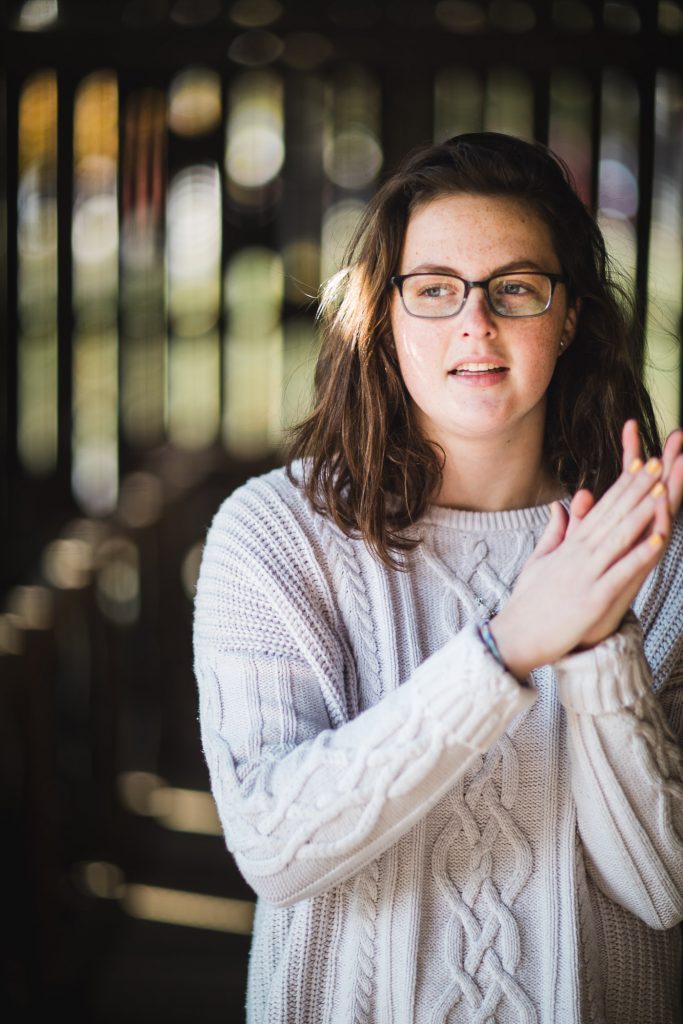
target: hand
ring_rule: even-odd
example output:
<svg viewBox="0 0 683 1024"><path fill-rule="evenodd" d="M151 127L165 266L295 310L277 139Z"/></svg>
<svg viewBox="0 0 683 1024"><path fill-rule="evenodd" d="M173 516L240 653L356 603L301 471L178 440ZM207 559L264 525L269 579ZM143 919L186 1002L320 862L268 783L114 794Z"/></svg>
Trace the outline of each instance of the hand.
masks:
<svg viewBox="0 0 683 1024"><path fill-rule="evenodd" d="M662 481L666 484L669 498L669 509L671 518L675 518L680 509L683 496L683 463L681 459L681 449L683 445L683 429L678 428L670 433L665 442L662 457L663 470ZM635 459L642 459L642 451L637 422L629 419L624 426L622 434L622 441L624 453L623 460L623 469L627 470L632 464Z"/></svg>
<svg viewBox="0 0 683 1024"><path fill-rule="evenodd" d="M667 486L670 518L675 517L680 509L683 490L683 478L682 463L679 457L683 440L683 431L679 430L672 431L665 443L662 456L662 471L661 482ZM578 646L584 648L594 646L617 629L623 616L635 597L648 573L640 580L635 580L632 588L623 595L628 599L621 617L616 618L623 602L617 603L599 623L586 635ZM622 434L623 455L622 466L625 473L636 461L642 461L643 456L638 427L636 420L628 420L624 426ZM568 529L569 534L587 514L595 503L593 495L587 490L580 490L574 497L570 506L570 519ZM662 521L658 527L654 521L641 539L651 536L657 530L664 536L668 536L669 530ZM663 546L660 556L665 551Z"/></svg>
<svg viewBox="0 0 683 1024"><path fill-rule="evenodd" d="M550 523L521 575L509 601L490 625L501 653L512 672L521 678L538 665L552 662L578 646L592 646L614 633L644 580L662 555L671 527L671 516L677 514L683 495L683 457L680 453L683 431L674 431L667 440L662 459L652 461L642 469L640 441L636 421L628 421L624 429L624 472L598 503L588 491L576 492L568 514L558 502L553 505Z"/></svg>
<svg viewBox="0 0 683 1024"><path fill-rule="evenodd" d="M671 517L675 518L680 508L683 495L683 479L679 468L671 475L676 458L680 454L683 441L683 430L677 428L668 436L664 446L662 458L663 466L662 481L667 484L669 495L669 505ZM625 472L637 458L642 461L643 456L637 420L630 420L625 423L622 433L623 456L622 467ZM578 523L588 513L595 503L594 497L588 489L580 489L574 496L570 504L568 532L570 534Z"/></svg>

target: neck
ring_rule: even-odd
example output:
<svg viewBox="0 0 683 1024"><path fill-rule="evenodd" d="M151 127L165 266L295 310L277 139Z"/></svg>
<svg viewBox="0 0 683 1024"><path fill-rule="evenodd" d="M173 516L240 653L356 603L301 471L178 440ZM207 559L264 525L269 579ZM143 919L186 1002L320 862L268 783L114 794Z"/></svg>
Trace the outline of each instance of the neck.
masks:
<svg viewBox="0 0 683 1024"><path fill-rule="evenodd" d="M533 452L510 441L506 444L499 438L493 440L477 440L466 444L444 447L446 458L440 487L434 503L446 507L484 511L497 511L529 507L547 503L562 496L562 489L546 470L542 458L542 444Z"/></svg>

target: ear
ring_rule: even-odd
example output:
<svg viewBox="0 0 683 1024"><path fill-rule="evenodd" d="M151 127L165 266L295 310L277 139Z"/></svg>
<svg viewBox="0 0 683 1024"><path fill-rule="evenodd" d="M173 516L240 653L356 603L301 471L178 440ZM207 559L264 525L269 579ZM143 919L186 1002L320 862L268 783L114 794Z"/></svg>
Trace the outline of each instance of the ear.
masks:
<svg viewBox="0 0 683 1024"><path fill-rule="evenodd" d="M560 342L560 354L565 351L571 344L574 338L581 310L581 299L577 298L567 309Z"/></svg>

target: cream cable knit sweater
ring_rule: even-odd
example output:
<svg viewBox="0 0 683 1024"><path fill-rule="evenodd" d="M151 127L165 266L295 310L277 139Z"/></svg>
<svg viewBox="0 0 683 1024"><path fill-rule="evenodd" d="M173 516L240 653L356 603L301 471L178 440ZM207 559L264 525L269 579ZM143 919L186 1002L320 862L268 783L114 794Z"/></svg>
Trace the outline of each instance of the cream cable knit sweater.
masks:
<svg viewBox="0 0 683 1024"><path fill-rule="evenodd" d="M680 1020L680 920L683 915L683 790L679 744L683 703L683 528L677 525L669 551L638 597L635 616L601 646L533 673L533 688L524 688L489 656L474 627L504 601L549 518L547 507L483 514L433 508L420 524L421 543L408 573L390 572L311 509L280 469L245 485L222 504L209 533L196 596L195 649L203 745L228 846L258 897L246 1012L250 1024L404 1024L613 1022L622 1024L670 1024Z"/></svg>

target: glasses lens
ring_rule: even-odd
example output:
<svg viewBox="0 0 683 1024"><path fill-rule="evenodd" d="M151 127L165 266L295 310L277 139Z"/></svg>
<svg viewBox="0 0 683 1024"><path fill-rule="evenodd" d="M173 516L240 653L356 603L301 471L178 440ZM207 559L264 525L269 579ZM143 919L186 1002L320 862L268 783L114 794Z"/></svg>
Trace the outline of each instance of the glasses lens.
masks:
<svg viewBox="0 0 683 1024"><path fill-rule="evenodd" d="M490 281L488 291L492 307L498 314L511 317L536 315L545 311L550 304L552 289L551 280L544 275L533 273L515 273L494 278Z"/></svg>
<svg viewBox="0 0 683 1024"><path fill-rule="evenodd" d="M464 284L459 278L444 275L417 274L405 278L403 282L403 298L406 309L412 315L424 317L446 317L458 312L462 305L464 294Z"/></svg>

